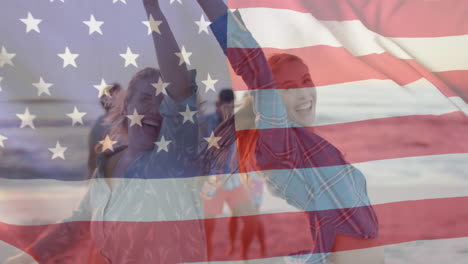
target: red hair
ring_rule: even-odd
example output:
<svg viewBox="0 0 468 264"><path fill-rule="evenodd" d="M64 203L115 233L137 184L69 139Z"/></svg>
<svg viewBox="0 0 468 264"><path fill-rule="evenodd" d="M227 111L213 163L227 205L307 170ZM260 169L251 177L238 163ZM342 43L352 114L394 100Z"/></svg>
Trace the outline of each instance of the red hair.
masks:
<svg viewBox="0 0 468 264"><path fill-rule="evenodd" d="M240 131L237 131L237 146L238 156L239 160L240 172L259 171L260 169L256 161L255 154L259 133L257 129L252 128L252 129ZM299 62L305 64L303 60L299 57L295 55L284 53L281 53L272 55L268 58L268 62L270 69L273 74L283 67L290 63L295 62ZM251 100L250 104L250 108L253 114L253 101Z"/></svg>
<svg viewBox="0 0 468 264"><path fill-rule="evenodd" d="M275 54L269 57L268 59L268 63L273 74L278 70L283 67L292 62L299 62L304 64L305 65L304 61L299 57L295 55L285 53L281 53L279 54Z"/></svg>
<svg viewBox="0 0 468 264"><path fill-rule="evenodd" d="M253 102L252 97L247 97L239 111L218 126L214 132L216 136L221 137L219 149L213 148L203 150L198 158L203 160L204 167L203 169L204 173L209 173L210 168L222 168L226 163L230 162L227 158L231 144L236 144L237 155L240 173L244 173L252 171L259 171L260 169L256 161L255 154L259 135L259 131L253 126L240 128L244 130L237 130L236 126L240 122L247 121L244 123L255 122L255 114L253 108ZM275 54L268 58L268 63L273 74L283 67L292 62L297 62L304 63L302 59L297 56L290 54L283 53L281 54Z"/></svg>

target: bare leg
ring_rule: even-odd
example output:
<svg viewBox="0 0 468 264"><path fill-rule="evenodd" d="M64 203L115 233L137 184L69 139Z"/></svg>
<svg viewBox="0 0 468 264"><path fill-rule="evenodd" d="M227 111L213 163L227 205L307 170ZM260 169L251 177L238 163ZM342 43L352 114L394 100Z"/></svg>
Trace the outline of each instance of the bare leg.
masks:
<svg viewBox="0 0 468 264"><path fill-rule="evenodd" d="M260 245L261 253L261 257L267 256L266 255L266 250L265 239L264 226L262 221L259 221L257 229L257 235Z"/></svg>
<svg viewBox="0 0 468 264"><path fill-rule="evenodd" d="M234 251L236 238L237 237L238 225L239 218L237 217L231 217L229 221L229 227L230 245L227 254L230 255L232 255Z"/></svg>
<svg viewBox="0 0 468 264"><path fill-rule="evenodd" d="M256 217L247 217L250 216L255 215L255 208L253 204L248 200L236 206L233 210L233 216L248 216L246 217L242 217L243 223L244 224L241 237L242 242L241 253L242 258L246 259L248 251L255 235L256 235L258 227L258 221Z"/></svg>
<svg viewBox="0 0 468 264"><path fill-rule="evenodd" d="M213 239L213 234L216 225L215 222L216 221L213 216L207 216L208 219L205 220L205 229L207 248L207 259L210 261L212 259Z"/></svg>

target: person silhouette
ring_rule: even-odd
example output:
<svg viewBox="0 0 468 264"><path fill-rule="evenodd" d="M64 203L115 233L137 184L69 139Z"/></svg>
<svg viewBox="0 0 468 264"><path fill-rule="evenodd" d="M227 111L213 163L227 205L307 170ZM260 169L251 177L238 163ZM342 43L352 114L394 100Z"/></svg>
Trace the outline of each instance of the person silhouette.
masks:
<svg viewBox="0 0 468 264"><path fill-rule="evenodd" d="M105 124L105 120L108 115L110 110L112 106L112 101L115 95L122 90L121 84L114 83L108 90L108 95L106 94L100 97L100 103L105 112L100 116L98 118L91 129L88 139L88 147L89 151L88 158L88 167L89 175L93 174L96 167L96 156L102 152L101 144L98 143L106 138L104 137L109 133L110 127L108 124Z"/></svg>
<svg viewBox="0 0 468 264"><path fill-rule="evenodd" d="M212 22L211 28L236 74L241 76L253 97L253 105L255 116L255 130L237 139L241 172L262 171L268 188L273 194L282 198L291 205L305 212L309 221L310 233L314 243L310 250L299 252L291 252L291 258L304 263L328 263L333 246L346 236L368 239L376 238L378 233L378 221L368 197L365 177L360 171L346 161L340 151L327 141L306 127L312 125L315 119L316 91L307 66L299 57L288 54L276 55L267 60L262 50L245 25L238 11L230 12L222 1L210 1L198 0L200 5ZM350 254L344 258L335 258L336 263L383 263L383 256L380 251L370 250L364 253L365 257L357 257ZM221 139L219 144L227 144L237 140L228 135L235 129L236 120L232 118L223 124L225 133L218 133L226 142Z"/></svg>
<svg viewBox="0 0 468 264"><path fill-rule="evenodd" d="M61 223L53 225L24 250L41 263L151 263L173 263L206 261L206 246L203 219L203 211L199 190L195 176L199 175L197 168L191 165L198 147L198 121L193 115L196 111L196 71L187 69L186 65L180 65L173 54L180 50L157 0L144 0L143 3L148 16L163 21L160 30L162 35L152 34L160 69L146 68L136 73L130 82L126 91L122 91L117 95L107 118L111 126L110 140L119 142L120 146L113 150L112 142L106 144L106 150L97 157L97 167L91 180L86 194L72 216ZM24 253L8 259L5 263L28 263L34 260L28 254ZM167 89L167 96L163 91L155 92L155 85L161 81L170 83Z"/></svg>
<svg viewBox="0 0 468 264"><path fill-rule="evenodd" d="M259 241L261 249L260 255L263 256L266 248L265 246L263 225L259 218L251 217L239 217L258 214L258 210L253 202L253 197L251 192L250 179L245 179L244 175L239 172L239 166L237 156L236 144L232 141L230 145L222 143L220 148L215 150L205 146L201 151L199 157L200 163L204 165L202 172L209 175L208 179L204 184L202 194L204 198L204 209L206 218L213 218L222 213L224 203L227 203L232 213L228 220L229 246L227 252L228 257L235 255L237 232L240 223L242 223L241 244L240 254L245 260L250 249L251 243L256 236ZM217 103L218 112L205 119L208 120L221 120L220 124L213 126L214 130L210 131L206 131L202 130L202 134L206 134L207 136L213 132L216 135L221 134L227 137L235 137L235 134L225 135L223 131L224 123L233 118L237 120L247 120L253 118L248 114L252 106L249 100L245 100L238 111L233 115L234 103L230 101L224 104ZM206 221L205 227L207 240L208 257L212 257L215 244L213 240L215 227L217 220ZM227 97L234 99L231 89L232 96ZM221 115L222 112L230 114ZM258 192L258 185L256 189Z"/></svg>

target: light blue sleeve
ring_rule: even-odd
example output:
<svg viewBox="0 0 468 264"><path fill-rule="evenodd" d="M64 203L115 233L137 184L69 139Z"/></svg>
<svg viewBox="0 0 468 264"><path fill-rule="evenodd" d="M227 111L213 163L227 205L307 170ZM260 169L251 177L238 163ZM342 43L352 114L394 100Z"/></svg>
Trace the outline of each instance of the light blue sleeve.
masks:
<svg viewBox="0 0 468 264"><path fill-rule="evenodd" d="M289 124L287 117L287 113L275 83L270 67L263 51L242 20L241 13L237 10L233 12L229 11L226 15L222 16L212 23L211 28L228 58L232 67L237 75L241 76L254 97L254 110L256 114L256 125L259 129L280 127L285 129Z"/></svg>

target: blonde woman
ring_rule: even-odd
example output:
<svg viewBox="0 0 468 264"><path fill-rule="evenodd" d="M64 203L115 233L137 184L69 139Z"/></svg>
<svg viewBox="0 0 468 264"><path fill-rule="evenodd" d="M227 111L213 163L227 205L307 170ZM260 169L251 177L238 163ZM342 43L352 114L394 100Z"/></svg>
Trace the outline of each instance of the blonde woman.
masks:
<svg viewBox="0 0 468 264"><path fill-rule="evenodd" d="M157 1L153 0L143 0L147 15L164 22L160 25L161 36L154 33L153 38L160 69L147 68L137 72L130 82L126 91L119 93L108 119L111 126L111 139L120 142L121 146L103 153L98 157L97 168L86 195L72 217L52 227L25 250L41 263L176 263L202 261L206 260L206 251L202 218L203 214L199 195L192 180L199 173L189 164L198 146L197 122L187 122L179 113L187 110L196 111L196 93L195 72L187 70L185 65L179 66L175 52L179 52L177 44ZM26 253L8 259L5 263L30 263L34 260ZM154 85L163 80L170 83L167 89L167 97L161 93L157 94ZM154 142L167 142L157 147ZM72 255L88 253L88 257Z"/></svg>

